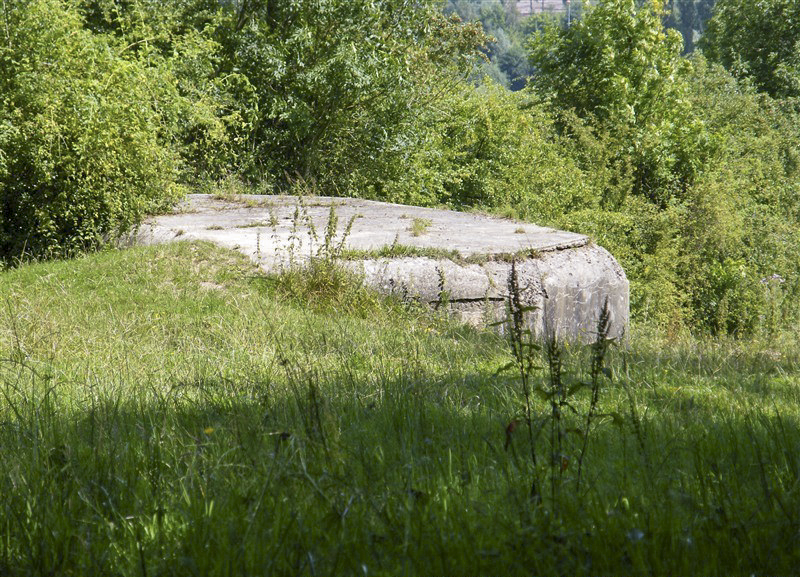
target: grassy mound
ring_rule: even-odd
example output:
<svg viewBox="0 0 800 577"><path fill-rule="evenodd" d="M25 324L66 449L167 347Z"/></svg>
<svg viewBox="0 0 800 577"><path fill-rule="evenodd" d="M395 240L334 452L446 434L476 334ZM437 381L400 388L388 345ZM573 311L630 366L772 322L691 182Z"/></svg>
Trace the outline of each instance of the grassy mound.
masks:
<svg viewBox="0 0 800 577"><path fill-rule="evenodd" d="M98 254L75 261L25 265L0 276L0 574L207 575L234 574L384 575L409 574L790 574L800 563L796 542L800 497L799 354L796 343L670 340L634 329L629 348L612 347L599 377L597 411L586 429L592 377L590 351L565 348L557 356L563 368L554 378L552 357L531 373L531 424L537 461L532 463L522 389L513 372L498 372L512 357L501 337L460 327L433 313L365 297L352 306L308 307L286 291L300 284L264 279L242 256L203 244L180 244ZM552 395L555 379L562 383L564 400L556 421ZM531 499L532 480L541 490Z"/></svg>

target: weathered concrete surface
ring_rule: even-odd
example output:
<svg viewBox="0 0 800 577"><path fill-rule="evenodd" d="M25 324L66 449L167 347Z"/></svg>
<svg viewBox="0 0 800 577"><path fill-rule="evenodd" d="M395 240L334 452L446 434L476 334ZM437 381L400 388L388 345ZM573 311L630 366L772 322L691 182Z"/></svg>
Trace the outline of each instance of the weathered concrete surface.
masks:
<svg viewBox="0 0 800 577"><path fill-rule="evenodd" d="M344 248L351 252L345 264L379 290L432 304L444 305L470 323L491 322L504 315L512 259L516 260L521 291L525 305L536 307L529 315L529 323L538 335L555 334L565 339L592 340L600 310L608 299L612 336L621 336L627 327L629 308L629 285L623 270L609 253L582 235L474 214L352 199L321 197L248 196L233 200L220 200L207 195L191 195L175 213L154 218L142 225L134 241L140 243L168 242L179 240L206 240L243 252L271 272L323 255L332 206L338 221L336 233L327 244L330 252L339 255ZM391 256L378 256L392 246Z"/></svg>

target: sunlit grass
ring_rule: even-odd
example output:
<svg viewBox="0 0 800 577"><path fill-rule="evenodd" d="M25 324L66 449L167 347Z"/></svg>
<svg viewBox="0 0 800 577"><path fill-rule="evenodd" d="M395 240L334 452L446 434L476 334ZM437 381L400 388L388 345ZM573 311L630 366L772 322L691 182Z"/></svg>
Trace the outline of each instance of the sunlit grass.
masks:
<svg viewBox="0 0 800 577"><path fill-rule="evenodd" d="M316 294L313 308L304 305L303 294L291 296L303 279L280 282L264 279L243 257L205 244L181 244L99 254L74 261L31 265L0 273L0 574L152 575L157 574L393 575L400 574L791 574L800 562L796 542L800 528L800 454L798 348L791 336L751 342L666 338L643 327L633 327L628 347L613 348L608 362L613 378L604 380L598 417L591 431L579 491L575 481L578 434L566 432L564 462L552 463L547 433L537 436L538 465L534 471L524 433L514 432L505 450L507 424L524 413L523 396L513 373L496 373L511 357L501 338L456 325L434 313L360 293L348 304ZM588 379L588 352L575 346L564 353L565 380L572 385ZM535 473L550 488L539 502L530 500L530 480ZM549 404L535 399L535 423L548 424ZM576 414L588 408L588 390L574 393ZM583 421L569 413L567 429L578 429ZM540 370L532 378L544 384L547 376Z"/></svg>

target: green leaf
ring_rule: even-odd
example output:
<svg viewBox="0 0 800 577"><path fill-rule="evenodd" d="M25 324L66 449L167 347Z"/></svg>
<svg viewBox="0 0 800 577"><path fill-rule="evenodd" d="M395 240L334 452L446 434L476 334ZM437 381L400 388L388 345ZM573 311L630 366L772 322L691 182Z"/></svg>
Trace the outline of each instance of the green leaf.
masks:
<svg viewBox="0 0 800 577"><path fill-rule="evenodd" d="M621 414L617 412L613 412L604 414L597 416L606 417L610 417L612 420L612 424L618 427L622 427L625 423L625 420Z"/></svg>
<svg viewBox="0 0 800 577"><path fill-rule="evenodd" d="M572 396L579 391L584 388L591 388L591 385L589 383L581 382L576 382L567 389L567 395L571 397Z"/></svg>
<svg viewBox="0 0 800 577"><path fill-rule="evenodd" d="M495 376L502 374L504 372L514 369L518 368L518 366L515 361L511 361L498 368L495 372Z"/></svg>

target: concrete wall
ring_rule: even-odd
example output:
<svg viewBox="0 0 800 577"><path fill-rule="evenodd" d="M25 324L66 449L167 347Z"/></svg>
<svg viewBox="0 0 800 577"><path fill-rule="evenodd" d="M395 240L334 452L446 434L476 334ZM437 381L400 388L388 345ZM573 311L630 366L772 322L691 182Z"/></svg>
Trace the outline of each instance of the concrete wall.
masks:
<svg viewBox="0 0 800 577"><path fill-rule="evenodd" d="M607 301L611 320L611 337L620 338L627 332L629 317L629 283L621 267L604 248L591 244L581 247L543 253L536 257L517 261L517 274L523 305L535 308L527 314L529 326L538 337L554 335L561 339L588 342L594 339L600 313ZM488 324L506 317L507 300L509 295L508 282L511 272L511 262L489 261L482 264L461 265L448 260L408 258L404 259L379 259L349 264L354 271L363 275L366 283L388 294L395 294L407 299L414 299L436 306L444 304L461 319L474 325Z"/></svg>

